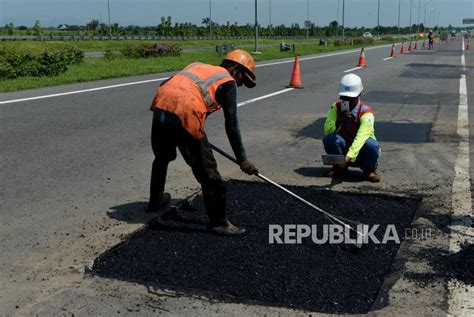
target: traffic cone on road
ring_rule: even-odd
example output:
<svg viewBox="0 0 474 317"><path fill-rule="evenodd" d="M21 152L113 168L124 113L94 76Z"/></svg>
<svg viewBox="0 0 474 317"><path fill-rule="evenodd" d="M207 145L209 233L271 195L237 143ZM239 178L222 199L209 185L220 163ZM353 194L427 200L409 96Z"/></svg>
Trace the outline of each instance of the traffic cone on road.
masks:
<svg viewBox="0 0 474 317"><path fill-rule="evenodd" d="M367 66L366 61L364 50L364 47L363 49L362 47L360 56L359 58L358 67L365 67Z"/></svg>
<svg viewBox="0 0 474 317"><path fill-rule="evenodd" d="M406 50L404 44L405 43L402 43L401 50L400 49L400 54L406 54Z"/></svg>
<svg viewBox="0 0 474 317"><path fill-rule="evenodd" d="M303 88L300 75L300 68L299 63L298 56L295 56L294 65L290 82L290 84L286 87L291 88L296 88L300 89Z"/></svg>
<svg viewBox="0 0 474 317"><path fill-rule="evenodd" d="M426 48L426 44L424 39L423 42L422 48Z"/></svg>
<svg viewBox="0 0 474 317"><path fill-rule="evenodd" d="M395 44L393 44L392 47L390 54L389 58L390 57L396 57L395 46Z"/></svg>
<svg viewBox="0 0 474 317"><path fill-rule="evenodd" d="M412 44L410 41L408 49L408 53L412 53Z"/></svg>
<svg viewBox="0 0 474 317"><path fill-rule="evenodd" d="M419 49L418 42L417 40L415 43L414 50L418 50Z"/></svg>
<svg viewBox="0 0 474 317"><path fill-rule="evenodd" d="M470 40L468 40L466 46L466 50L470 50L471 48L471 44Z"/></svg>

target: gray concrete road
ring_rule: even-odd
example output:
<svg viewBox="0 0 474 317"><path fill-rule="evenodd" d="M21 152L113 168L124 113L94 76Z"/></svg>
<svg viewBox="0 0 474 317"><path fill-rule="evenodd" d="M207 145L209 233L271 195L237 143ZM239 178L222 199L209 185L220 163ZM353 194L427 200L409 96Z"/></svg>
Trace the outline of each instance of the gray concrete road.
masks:
<svg viewBox="0 0 474 317"><path fill-rule="evenodd" d="M137 284L84 276L84 267L99 254L112 247L153 217L142 212L147 199L152 153L150 147L151 114L148 108L159 81L145 81L168 77L170 73L143 76L10 93L0 95L1 162L0 239L0 304L2 315L115 315L119 314L150 315L156 313L167 315L296 315L305 313L291 310L247 305L209 302L204 299L149 289ZM472 51L465 51L466 69L461 65L461 41L447 45L437 46L435 51L421 50L386 61L391 47L387 46L366 50L368 67L353 71L362 77L365 88L362 99L376 110L376 132L384 151L380 160L381 184L372 184L358 180L356 171L347 179L332 180L323 177L321 131L323 119L336 96L339 81L344 72L356 66L359 55L358 51L302 58L300 63L305 89L289 91L242 106L239 111L243 139L249 157L266 176L284 184L317 185L338 191L373 192L391 195L420 197L423 205L413 224L414 228L431 228L431 239L406 240L400 249L373 309L373 315L445 315L463 309L474 309L467 304L460 308L453 304L453 288L465 290L465 285L451 286L440 276L427 288L411 277L416 273L429 273L431 269L422 252L431 249L449 250L454 238L449 232L453 202L453 184L460 140L457 130L461 75L466 74L468 103L474 100L472 73L474 58ZM260 63L257 70L258 86L254 89L241 89L238 100L246 101L283 90L290 80L292 60ZM180 156L170 167L167 188L175 199L183 199L199 187ZM229 150L224 131L222 114L217 113L208 120L207 133L214 144ZM237 167L216 155L221 173L227 178L249 179ZM462 185L471 184L466 178ZM467 158L473 158L471 149Z"/></svg>

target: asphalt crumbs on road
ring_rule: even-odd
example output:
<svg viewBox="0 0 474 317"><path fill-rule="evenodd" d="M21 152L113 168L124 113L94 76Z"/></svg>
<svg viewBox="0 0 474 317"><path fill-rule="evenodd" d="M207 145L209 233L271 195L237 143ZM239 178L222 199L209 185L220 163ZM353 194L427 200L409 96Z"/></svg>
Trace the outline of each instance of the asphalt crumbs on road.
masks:
<svg viewBox="0 0 474 317"><path fill-rule="evenodd" d="M230 217L235 223L248 229L246 235L241 238L216 236L206 232L206 217L201 197L197 196L190 202L195 211L180 211L173 217L159 222L158 226L144 228L98 257L94 263L92 274L102 277L134 282L149 286L157 286L190 295L202 295L208 298L226 302L250 303L331 313L367 313L375 299L399 247L396 243L365 245L358 254L352 254L337 246L326 244L318 245L307 239L301 244L269 244L269 224L305 224L318 226L329 223L313 210L264 183L231 181L229 185L228 206ZM375 235L382 240L387 224L395 224L400 240L412 221L419 204L419 200L332 192L315 187L303 187L289 186L288 188L329 212L366 224L381 224Z"/></svg>

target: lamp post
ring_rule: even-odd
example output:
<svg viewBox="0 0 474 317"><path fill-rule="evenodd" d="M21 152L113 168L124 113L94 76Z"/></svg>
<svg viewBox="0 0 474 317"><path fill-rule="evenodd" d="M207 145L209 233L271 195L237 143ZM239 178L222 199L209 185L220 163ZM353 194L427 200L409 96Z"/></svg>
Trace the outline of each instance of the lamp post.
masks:
<svg viewBox="0 0 474 317"><path fill-rule="evenodd" d="M309 0L307 0L307 21L305 27L306 25L306 34L307 44L309 44L309 20L310 22L309 17Z"/></svg>
<svg viewBox="0 0 474 317"><path fill-rule="evenodd" d="M425 3L424 6L424 17L423 21L424 29L426 28L426 11L428 3Z"/></svg>
<svg viewBox="0 0 474 317"><path fill-rule="evenodd" d="M108 16L109 32L109 37L111 37L112 33L111 29L111 25L110 10L110 0L107 0L108 12Z"/></svg>
<svg viewBox="0 0 474 317"><path fill-rule="evenodd" d="M401 0L399 0L399 4L398 17L398 35L400 35L400 23L401 7Z"/></svg>
<svg viewBox="0 0 474 317"><path fill-rule="evenodd" d="M413 4L413 0L411 0L410 5L410 17L409 21L410 33L411 34L413 33L412 26L412 14Z"/></svg>
<svg viewBox="0 0 474 317"><path fill-rule="evenodd" d="M272 36L272 13L271 9L272 10L271 6L272 2L272 0L269 0L269 28L270 36Z"/></svg>
<svg viewBox="0 0 474 317"><path fill-rule="evenodd" d="M340 6L340 0L338 0L337 7L336 21L338 24L336 28L336 37L338 37L339 24L339 20Z"/></svg>
<svg viewBox="0 0 474 317"><path fill-rule="evenodd" d="M210 35L212 38L212 0L209 0L209 29Z"/></svg>
<svg viewBox="0 0 474 317"><path fill-rule="evenodd" d="M378 6L377 23L377 40L380 40L380 0L378 0Z"/></svg>
<svg viewBox="0 0 474 317"><path fill-rule="evenodd" d="M255 49L253 53L254 54L260 54L260 52L258 50L258 36L259 38L258 29L258 7L257 0L255 0Z"/></svg>
<svg viewBox="0 0 474 317"><path fill-rule="evenodd" d="M421 0L419 0L419 4L418 17L418 22L417 33L421 32L420 31L421 21Z"/></svg>
<svg viewBox="0 0 474 317"><path fill-rule="evenodd" d="M433 9L431 10L430 10L429 14L429 18L428 22L430 30L432 27L432 17L435 10Z"/></svg>
<svg viewBox="0 0 474 317"><path fill-rule="evenodd" d="M342 13L342 40L346 39L345 38L345 0L343 0Z"/></svg>

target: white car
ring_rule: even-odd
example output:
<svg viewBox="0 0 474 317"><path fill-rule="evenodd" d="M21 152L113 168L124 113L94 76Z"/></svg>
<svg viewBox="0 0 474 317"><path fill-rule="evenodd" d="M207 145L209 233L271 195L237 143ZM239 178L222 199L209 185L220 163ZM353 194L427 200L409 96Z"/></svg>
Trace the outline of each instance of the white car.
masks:
<svg viewBox="0 0 474 317"><path fill-rule="evenodd" d="M373 37L371 33L369 32L365 32L363 35L364 38L372 38Z"/></svg>
<svg viewBox="0 0 474 317"><path fill-rule="evenodd" d="M372 37L372 33L368 32L365 32L364 35L361 35L367 39L371 39Z"/></svg>

